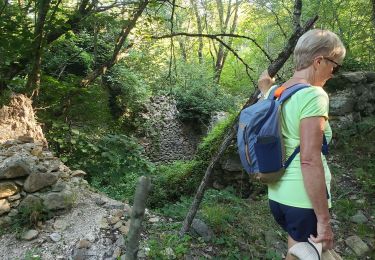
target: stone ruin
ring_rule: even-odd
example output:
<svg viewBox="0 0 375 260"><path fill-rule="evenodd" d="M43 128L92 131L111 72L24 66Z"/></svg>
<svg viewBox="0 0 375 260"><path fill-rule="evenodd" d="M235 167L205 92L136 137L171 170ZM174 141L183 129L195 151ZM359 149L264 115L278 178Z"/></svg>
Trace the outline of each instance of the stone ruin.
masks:
<svg viewBox="0 0 375 260"><path fill-rule="evenodd" d="M196 125L194 126L182 123L178 118L178 112L175 100L167 96L157 96L152 98L149 103L145 105L146 109L142 116L147 125L150 125L143 134L144 136L140 139L146 153L150 160L156 163L166 163L178 160L189 160L193 158L197 147L202 137L201 127Z"/></svg>

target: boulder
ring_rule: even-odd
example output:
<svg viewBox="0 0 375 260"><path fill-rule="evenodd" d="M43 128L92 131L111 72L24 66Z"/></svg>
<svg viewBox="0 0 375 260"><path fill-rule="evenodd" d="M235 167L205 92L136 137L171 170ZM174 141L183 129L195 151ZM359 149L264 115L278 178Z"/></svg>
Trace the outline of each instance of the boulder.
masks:
<svg viewBox="0 0 375 260"><path fill-rule="evenodd" d="M359 237L354 235L355 236L351 236L346 239L345 242L355 253L358 257L365 255L370 250L366 243L362 241Z"/></svg>
<svg viewBox="0 0 375 260"><path fill-rule="evenodd" d="M65 190L61 192L53 192L45 194L41 196L43 200L43 205L47 208L45 209L52 210L65 209L71 207L73 202L73 194L71 191Z"/></svg>
<svg viewBox="0 0 375 260"><path fill-rule="evenodd" d="M192 231L197 234L203 238L203 240L207 242L211 240L213 236L213 232L212 231L202 220L198 219L194 219L191 226Z"/></svg>
<svg viewBox="0 0 375 260"><path fill-rule="evenodd" d="M36 230L29 230L27 231L23 234L21 238L24 240L30 240L34 239L38 236L39 232Z"/></svg>
<svg viewBox="0 0 375 260"><path fill-rule="evenodd" d="M34 195L29 194L22 200L19 206L21 208L30 209L34 208L38 208L41 207L42 203L42 199Z"/></svg>
<svg viewBox="0 0 375 260"><path fill-rule="evenodd" d="M0 182L0 199L9 197L17 193L19 190L16 184L12 182Z"/></svg>
<svg viewBox="0 0 375 260"><path fill-rule="evenodd" d="M9 212L11 209L10 203L5 199L0 199L0 216L4 214Z"/></svg>
<svg viewBox="0 0 375 260"><path fill-rule="evenodd" d="M41 173L37 172L29 175L26 180L23 187L26 192L34 192L46 187L50 186L56 183L58 179L58 178L55 174L49 173Z"/></svg>
<svg viewBox="0 0 375 260"><path fill-rule="evenodd" d="M353 92L351 91L340 91L331 96L330 101L330 108L329 106L330 115L337 116L344 116L354 111L355 101L353 98Z"/></svg>
<svg viewBox="0 0 375 260"><path fill-rule="evenodd" d="M15 155L4 160L0 165L0 179L8 179L20 177L29 175L31 173L30 166L24 157L23 157L19 155Z"/></svg>

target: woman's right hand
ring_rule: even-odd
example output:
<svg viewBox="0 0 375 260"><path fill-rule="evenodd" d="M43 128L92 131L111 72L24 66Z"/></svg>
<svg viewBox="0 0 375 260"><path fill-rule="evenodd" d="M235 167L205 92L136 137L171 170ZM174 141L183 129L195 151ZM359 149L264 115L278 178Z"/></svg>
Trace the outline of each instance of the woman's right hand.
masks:
<svg viewBox="0 0 375 260"><path fill-rule="evenodd" d="M334 235L331 226L328 222L326 223L322 223L318 222L317 225L317 236L315 237L311 235L310 237L314 243L322 243L323 249L324 250L332 249L333 247L333 241Z"/></svg>
<svg viewBox="0 0 375 260"><path fill-rule="evenodd" d="M263 93L261 94L265 94L275 82L275 79L270 77L268 73L268 70L264 70L266 71L263 71L258 80L258 84L259 90Z"/></svg>

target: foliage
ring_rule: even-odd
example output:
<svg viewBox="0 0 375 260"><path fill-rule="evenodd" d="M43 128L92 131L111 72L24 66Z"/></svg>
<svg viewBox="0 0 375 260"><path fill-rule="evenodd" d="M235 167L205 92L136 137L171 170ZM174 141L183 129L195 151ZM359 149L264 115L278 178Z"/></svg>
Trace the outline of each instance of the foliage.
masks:
<svg viewBox="0 0 375 260"><path fill-rule="evenodd" d="M217 152L225 136L229 131L233 124L237 116L235 112L231 112L226 119L221 121L211 129L211 131L204 137L202 141L199 145L197 150L196 157L206 162L211 159L215 152Z"/></svg>
<svg viewBox="0 0 375 260"><path fill-rule="evenodd" d="M109 106L111 110L111 113L115 120L120 119L124 126L129 127L129 124L137 124L137 119L139 122L140 114L144 109L144 104L151 95L149 88L143 80L136 72L122 64L120 64L109 71L109 72L105 77L105 84L107 85L109 92Z"/></svg>
<svg viewBox="0 0 375 260"><path fill-rule="evenodd" d="M266 247L264 239L264 233L268 230L273 230L281 235L283 232L273 219L269 212L267 200L264 196L259 201L246 201L236 196L233 189L230 187L222 191L212 189L208 189L205 193L200 209L196 217L204 221L210 228L214 232L214 236L210 242L204 243L201 238L193 237L190 246L191 250L201 250L209 245L215 248L215 256L219 258L234 259L260 259L266 255L270 255L268 259L282 259L274 253L276 252L270 252ZM151 227L151 232L160 240L158 244L166 245L164 239L160 234L180 231L181 226L181 222L185 217L190 207L192 201L192 197L183 197L179 202L167 204L157 210L161 214L167 218L171 218L179 224L173 227L170 223L157 227ZM163 247L158 249L163 252Z"/></svg>
<svg viewBox="0 0 375 260"><path fill-rule="evenodd" d="M181 239L179 238L177 234L172 234L164 233L157 238L151 239L149 242L150 252L149 250L148 256L152 259L175 259L175 258L179 259L183 257L187 253L190 248L190 240L191 240L190 236L186 235Z"/></svg>
<svg viewBox="0 0 375 260"><path fill-rule="evenodd" d="M173 85L172 92L177 101L177 108L179 112L179 118L183 121L191 121L193 122L207 124L213 112L220 111L226 111L234 105L233 101L230 97L219 85L215 83L211 75L206 73L203 66L196 64L191 64L185 63L183 67L180 68L181 72L181 76L176 77Z"/></svg>
<svg viewBox="0 0 375 260"><path fill-rule="evenodd" d="M94 187L105 192L114 198L122 200L126 198L132 198L137 180L138 176L150 174L153 170L153 166L142 154L143 150L134 138L125 135L119 134L104 133L100 135L87 132L81 129L71 128L65 124L54 123L47 135L51 148L56 151L61 160L74 169L83 169L89 174L88 179Z"/></svg>
<svg viewBox="0 0 375 260"><path fill-rule="evenodd" d="M153 207L161 207L167 203L179 200L181 196L192 194L198 186L211 158L218 148L222 141L224 136L234 120L234 115L228 117L228 119L219 122L203 140L199 147L194 160L188 161L177 161L170 164L158 166L153 177L153 190L148 202Z"/></svg>
<svg viewBox="0 0 375 260"><path fill-rule="evenodd" d="M185 194L192 194L195 190L198 184L200 174L198 175L195 169L201 165L201 162L192 160L193 161L177 161L168 165L161 165L157 167L154 173L152 180L152 191L148 201L151 207L161 207L167 203L179 200L180 197Z"/></svg>
<svg viewBox="0 0 375 260"><path fill-rule="evenodd" d="M351 124L336 134L334 150L338 153L345 163L341 166L354 169L351 177L356 179L361 186L363 194L374 195L375 185L375 161L372 155L375 151L374 145L375 135L374 124L375 126L375 117L369 117L358 123ZM354 154L353 151L357 151Z"/></svg>
<svg viewBox="0 0 375 260"><path fill-rule="evenodd" d="M106 102L108 95L102 87L98 85L94 85L87 89L79 87L79 78L73 75L69 75L63 80L58 80L57 78L50 76L44 76L40 91L41 94L35 99L34 106L36 106L38 111L37 115L46 126L47 132L54 122L58 123L62 122L75 127L85 127L94 129L96 128L107 129L111 127L115 127L116 123L111 120L109 109Z"/></svg>

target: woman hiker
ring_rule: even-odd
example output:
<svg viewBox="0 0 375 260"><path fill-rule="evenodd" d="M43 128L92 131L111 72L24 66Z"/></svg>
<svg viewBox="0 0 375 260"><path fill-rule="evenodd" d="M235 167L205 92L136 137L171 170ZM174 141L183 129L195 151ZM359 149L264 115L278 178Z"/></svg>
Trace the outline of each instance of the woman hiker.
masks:
<svg viewBox="0 0 375 260"><path fill-rule="evenodd" d="M268 185L268 193L270 209L276 221L288 234L288 249L298 242L307 242L309 238L316 243L322 243L323 250L332 249L334 236L330 222L330 215L331 199L330 190L331 174L324 156L321 151L322 147L323 133L329 143L333 134L328 121L329 99L323 88L326 82L340 67L347 51L336 34L327 30L314 29L307 32L299 38L294 51L294 60L295 70L293 76L281 86L287 88L299 83L307 84L312 86L300 90L284 103L282 107L282 131L286 152L287 159L298 145L300 145L300 151L289 166L280 181ZM272 88L277 87L272 85L274 81L265 70L260 77L258 83L261 93L266 97ZM286 259L296 259L289 252Z"/></svg>

